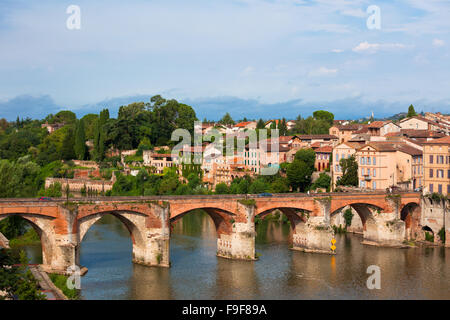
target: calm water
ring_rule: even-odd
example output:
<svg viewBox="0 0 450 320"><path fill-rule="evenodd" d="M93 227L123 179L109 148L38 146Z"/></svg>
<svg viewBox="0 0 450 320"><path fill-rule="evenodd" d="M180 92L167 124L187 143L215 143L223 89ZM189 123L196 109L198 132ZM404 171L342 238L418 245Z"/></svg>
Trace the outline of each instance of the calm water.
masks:
<svg viewBox="0 0 450 320"><path fill-rule="evenodd" d="M216 236L213 222L205 213L197 212L186 215L174 228L170 245L172 267L168 269L145 267L131 263L132 244L128 232L118 219L107 215L90 228L82 243L81 264L90 270L82 279L82 295L84 299L450 299L450 249L438 248L392 249L360 245L361 237L356 235L337 235L337 255L333 256L298 252L289 250L289 226L276 221L264 221L257 226L256 251L261 255L259 261L253 262L234 261L216 257ZM381 290L369 290L366 286L366 268L372 264L381 268ZM40 247L26 247L35 262L40 262Z"/></svg>

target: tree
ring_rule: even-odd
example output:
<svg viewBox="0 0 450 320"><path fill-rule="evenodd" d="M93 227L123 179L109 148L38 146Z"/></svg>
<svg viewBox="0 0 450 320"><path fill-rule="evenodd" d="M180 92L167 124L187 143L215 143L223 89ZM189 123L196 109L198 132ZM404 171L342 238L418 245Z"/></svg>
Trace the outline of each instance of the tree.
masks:
<svg viewBox="0 0 450 320"><path fill-rule="evenodd" d="M85 128L83 119L81 119L78 123L77 127L76 128L74 152L75 151L76 158L80 160L84 160L86 157L87 150L86 143L85 132Z"/></svg>
<svg viewBox="0 0 450 320"><path fill-rule="evenodd" d="M313 189L322 188L327 190L328 191L330 187L331 182L331 178L328 174L324 173L320 173L319 178L313 183L312 188Z"/></svg>
<svg viewBox="0 0 450 320"><path fill-rule="evenodd" d="M343 157L339 162L339 163L343 173L341 177L337 182L337 185L348 186L358 186L358 165L354 156L353 154L351 157L344 159Z"/></svg>
<svg viewBox="0 0 450 320"><path fill-rule="evenodd" d="M75 145L75 137L73 128L69 128L62 142L61 153L61 158L64 160L70 160L75 158L74 143Z"/></svg>
<svg viewBox="0 0 450 320"><path fill-rule="evenodd" d="M312 171L310 172L314 171L314 167L316 155L313 149L301 149L297 151L294 157L295 160L298 160L303 162L308 165L308 166Z"/></svg>
<svg viewBox="0 0 450 320"><path fill-rule="evenodd" d="M333 113L323 110L320 110L313 112L313 115L314 119L319 120L323 120L327 122L330 126L333 125L334 115Z"/></svg>
<svg viewBox="0 0 450 320"><path fill-rule="evenodd" d="M280 122L279 126L278 130L279 128L279 134L280 136L284 136L287 135L287 130L288 132L287 127L286 120L284 117Z"/></svg>
<svg viewBox="0 0 450 320"><path fill-rule="evenodd" d="M263 193L268 191L270 186L262 180L261 179L257 179L250 185L248 193L249 192L251 194L256 194Z"/></svg>
<svg viewBox="0 0 450 320"><path fill-rule="evenodd" d="M283 178L279 177L272 182L270 186L270 192L275 193L286 193L290 190L288 182L286 178Z"/></svg>
<svg viewBox="0 0 450 320"><path fill-rule="evenodd" d="M38 290L38 284L30 271L25 268L29 264L24 251L20 251L20 257L16 257L11 250L0 248L0 290L10 299L16 298L20 300L44 300L46 299L45 295Z"/></svg>
<svg viewBox="0 0 450 320"><path fill-rule="evenodd" d="M217 184L215 188L215 193L218 194L227 194L229 193L228 186L226 185L227 184L222 182L222 183Z"/></svg>
<svg viewBox="0 0 450 320"><path fill-rule="evenodd" d="M264 129L265 127L265 122L261 119L259 119L257 123L256 129Z"/></svg>
<svg viewBox="0 0 450 320"><path fill-rule="evenodd" d="M218 122L224 125L234 125L235 123L235 122L232 118L228 112L222 117L222 119Z"/></svg>
<svg viewBox="0 0 450 320"><path fill-rule="evenodd" d="M411 104L408 109L408 112L407 117L412 117L417 116L417 113L416 113L413 105Z"/></svg>
<svg viewBox="0 0 450 320"><path fill-rule="evenodd" d="M309 165L303 161L295 159L288 167L287 172L287 178L290 185L294 191L305 191L309 186L311 182L311 176L313 171Z"/></svg>

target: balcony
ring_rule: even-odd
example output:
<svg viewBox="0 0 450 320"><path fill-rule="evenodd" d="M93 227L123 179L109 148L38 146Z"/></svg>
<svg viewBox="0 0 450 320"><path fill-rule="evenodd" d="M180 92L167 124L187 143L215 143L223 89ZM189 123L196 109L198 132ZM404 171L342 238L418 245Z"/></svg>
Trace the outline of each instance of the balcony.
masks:
<svg viewBox="0 0 450 320"><path fill-rule="evenodd" d="M371 181L372 177L368 174L366 173L362 176L364 176L364 180L367 181Z"/></svg>

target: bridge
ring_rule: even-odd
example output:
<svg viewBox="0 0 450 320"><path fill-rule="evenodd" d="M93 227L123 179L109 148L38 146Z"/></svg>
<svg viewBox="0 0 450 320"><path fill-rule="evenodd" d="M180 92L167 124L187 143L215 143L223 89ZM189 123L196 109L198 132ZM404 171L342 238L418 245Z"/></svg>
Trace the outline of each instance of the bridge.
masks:
<svg viewBox="0 0 450 320"><path fill-rule="evenodd" d="M200 195L178 196L120 197L77 198L42 201L35 199L0 199L0 221L12 215L18 215L29 221L41 238L43 254L43 267L45 271L64 273L69 266L79 265L80 248L84 236L93 224L106 214L111 214L118 218L129 230L133 246L133 262L150 266L170 267L169 249L171 225L185 215L197 209L203 209L214 221L217 237L217 255L226 258L246 260L255 260L255 216L263 217L277 209L284 213L289 220L292 231L292 249L309 252L333 254L330 247L334 233L330 223L330 216L349 206L355 210L362 221L364 243L391 246L401 245L404 240L414 236L423 226L422 207L426 205L420 193L399 193L391 194L370 192L372 193L321 193L308 195L297 193L275 194L270 197L259 197L255 195ZM449 235L450 224L446 230Z"/></svg>

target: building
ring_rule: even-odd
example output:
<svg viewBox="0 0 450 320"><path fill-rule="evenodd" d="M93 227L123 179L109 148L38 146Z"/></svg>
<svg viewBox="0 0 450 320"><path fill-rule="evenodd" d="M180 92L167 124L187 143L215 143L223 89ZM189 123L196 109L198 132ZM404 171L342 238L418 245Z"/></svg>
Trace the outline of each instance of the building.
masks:
<svg viewBox="0 0 450 320"><path fill-rule="evenodd" d="M171 168L176 167L178 166L177 157L172 157L172 154L168 153L160 154L161 153L156 153L150 150L144 150L143 153L143 158L144 166L153 167L154 169L154 173L161 174L162 174L165 168Z"/></svg>
<svg viewBox="0 0 450 320"><path fill-rule="evenodd" d="M338 180L339 180L342 175L342 169L339 163L340 160L344 158L345 159L349 158L354 155L355 155L356 151L362 144L349 142L345 142L340 144L333 148L332 153L332 160L330 166L331 171L332 175L332 188L334 189Z"/></svg>
<svg viewBox="0 0 450 320"><path fill-rule="evenodd" d="M423 143L424 165L424 191L431 193L436 192L445 195L450 195L450 135L442 138Z"/></svg>
<svg viewBox="0 0 450 320"><path fill-rule="evenodd" d="M241 122L235 125L234 124L233 131L243 131L247 129L255 130L257 125L257 122L255 121L249 121L245 122Z"/></svg>
<svg viewBox="0 0 450 320"><path fill-rule="evenodd" d="M368 133L372 136L384 136L389 133L394 132L399 132L401 128L396 124L390 121L375 121L371 123L370 123L368 127Z"/></svg>
<svg viewBox="0 0 450 320"><path fill-rule="evenodd" d="M315 163L315 169L320 172L324 171L329 168L330 164L330 158L333 150L332 146L322 146L324 147L317 148L315 151L316 156Z"/></svg>
<svg viewBox="0 0 450 320"><path fill-rule="evenodd" d="M406 118L399 121L399 126L403 129L427 130L442 132L446 134L450 134L450 125L443 121L434 121L424 117L420 116L413 116L415 117Z"/></svg>
<svg viewBox="0 0 450 320"><path fill-rule="evenodd" d="M59 129L65 126L65 123L58 123L50 124L46 122L47 123L42 124L41 127L42 128L46 128L49 134L50 134Z"/></svg>
<svg viewBox="0 0 450 320"><path fill-rule="evenodd" d="M355 134L358 130L362 129L363 126L360 124L349 124L345 125L333 125L329 130L329 134L338 137L338 139L339 143L346 142L350 140Z"/></svg>
<svg viewBox="0 0 450 320"><path fill-rule="evenodd" d="M356 159L358 163L358 171L359 187L365 189L377 189L384 190L392 186L396 186L406 190L412 190L421 186L423 182L423 167L422 150L413 147L405 143L397 142L371 142L362 146L356 150Z"/></svg>

